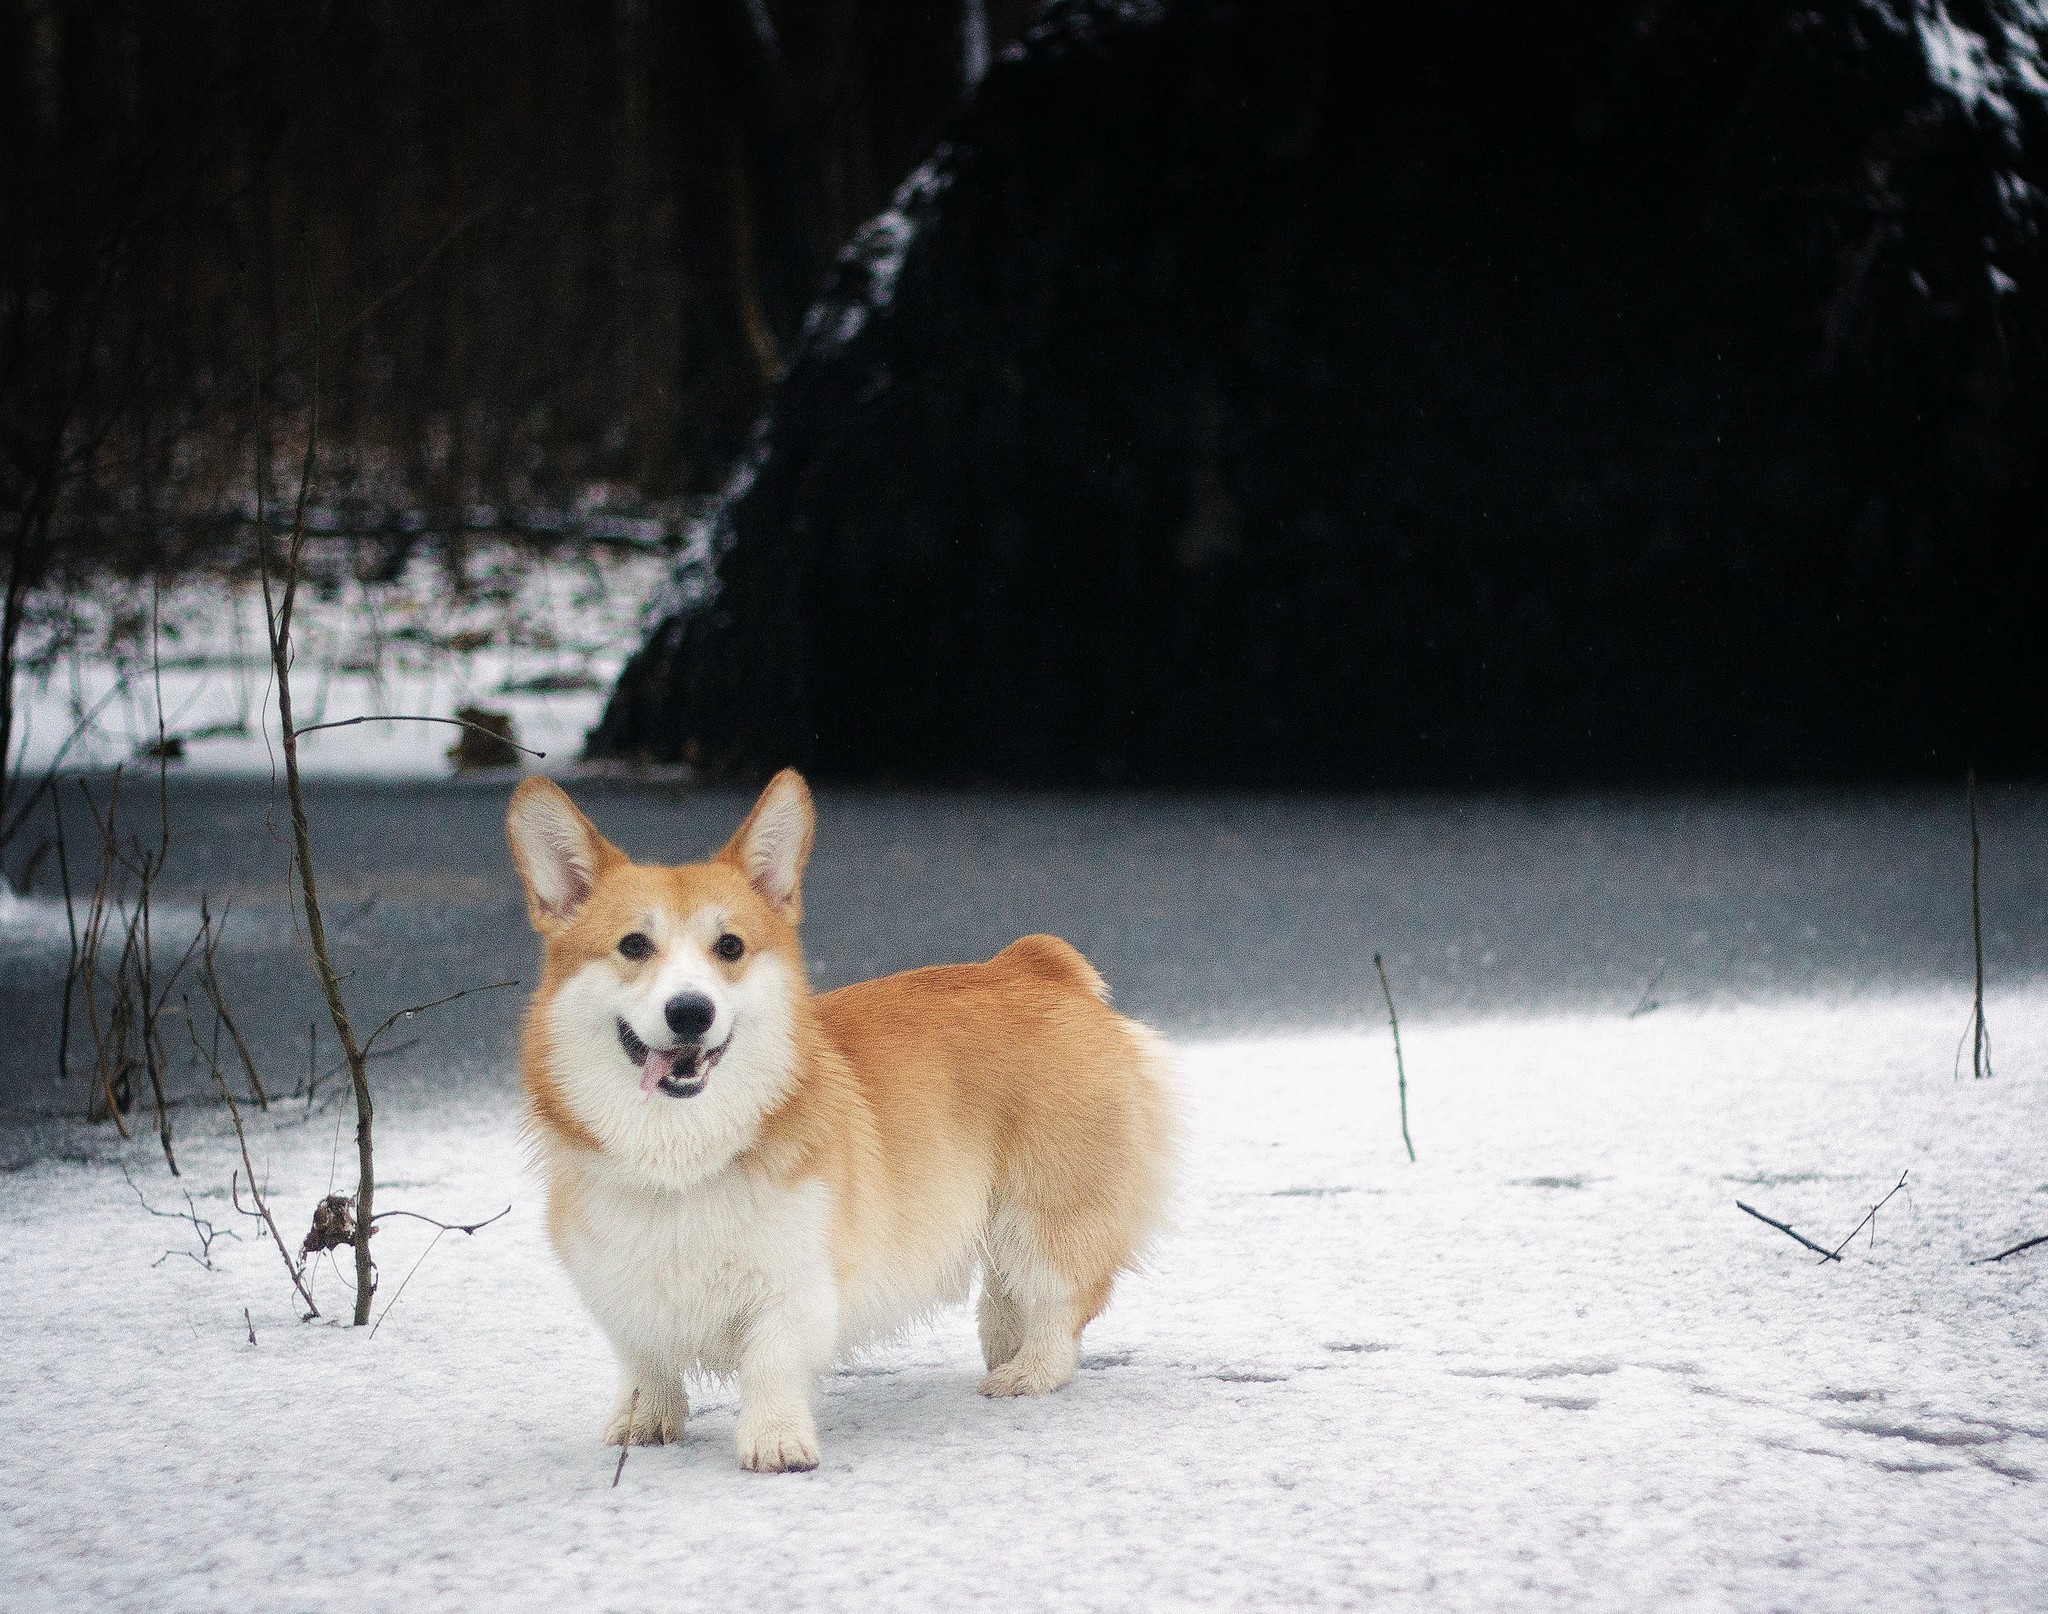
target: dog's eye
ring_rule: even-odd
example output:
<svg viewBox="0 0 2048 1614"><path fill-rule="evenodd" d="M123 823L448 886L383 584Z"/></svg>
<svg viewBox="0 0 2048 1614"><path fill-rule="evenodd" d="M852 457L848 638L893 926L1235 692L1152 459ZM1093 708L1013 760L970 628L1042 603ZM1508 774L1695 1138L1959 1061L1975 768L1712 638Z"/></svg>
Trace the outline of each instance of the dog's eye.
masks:
<svg viewBox="0 0 2048 1614"><path fill-rule="evenodd" d="M633 932L623 937L618 945L619 952L628 959L637 961L649 957L655 949L651 939L643 933Z"/></svg>
<svg viewBox="0 0 2048 1614"><path fill-rule="evenodd" d="M721 960L729 963L738 961L745 953L745 945L741 938L731 932L721 934L714 945L714 951Z"/></svg>

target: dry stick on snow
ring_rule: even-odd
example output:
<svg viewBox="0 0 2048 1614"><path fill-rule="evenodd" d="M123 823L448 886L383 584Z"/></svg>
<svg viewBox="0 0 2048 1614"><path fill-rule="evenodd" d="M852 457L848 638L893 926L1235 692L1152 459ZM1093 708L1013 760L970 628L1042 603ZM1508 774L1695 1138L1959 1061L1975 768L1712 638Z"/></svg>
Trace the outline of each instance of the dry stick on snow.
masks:
<svg viewBox="0 0 2048 1614"><path fill-rule="evenodd" d="M547 753L519 745L502 734L466 719L394 714L390 715L368 715L307 725L296 730L295 737L320 731L380 722L414 722L442 724L472 730L538 759L545 759Z"/></svg>
<svg viewBox="0 0 2048 1614"><path fill-rule="evenodd" d="M1815 1243L1786 1224L1775 1219L1738 1200L1736 1204L1739 1209L1788 1235L1802 1245L1822 1256L1824 1260L1839 1261L1840 1255Z"/></svg>
<svg viewBox="0 0 2048 1614"><path fill-rule="evenodd" d="M358 1177L355 1250L356 1288L353 1324L368 1325L375 1282L368 1230L374 1209L373 1105L365 1059L340 991L340 978L332 963L320 905L300 773L291 694L292 622L304 546L306 507L314 472L319 428L319 336L317 305L314 310L313 373L307 437L295 504L293 524L279 588L273 591L266 497L266 470L259 450L257 472L257 537L259 568L278 707L295 854L309 944L326 1005L348 1065L357 1111ZM257 408L264 409L260 386Z"/></svg>
<svg viewBox="0 0 2048 1614"><path fill-rule="evenodd" d="M1971 857L1970 861L1971 905L1974 969L1974 994L1970 1036L1972 1041L1973 1079L1983 1079L1992 1075L1989 1034L1984 1011L1984 974L1980 890L1980 842L1976 776L1972 766L1967 772Z"/></svg>
<svg viewBox="0 0 2048 1614"><path fill-rule="evenodd" d="M245 1306L244 1310L246 1327L248 1332L248 1341L252 1347L256 1346L257 1341L249 1308Z"/></svg>
<svg viewBox="0 0 2048 1614"><path fill-rule="evenodd" d="M630 1448L640 1388L636 1385L629 1400L628 1419L612 1483L612 1489L618 1487Z"/></svg>
<svg viewBox="0 0 2048 1614"><path fill-rule="evenodd" d="M1402 1135L1411 1164L1415 1162L1416 1157L1409 1131L1407 1113L1405 1067L1402 1054L1397 1016L1381 953L1375 952L1373 959L1382 987L1388 1011L1396 1061Z"/></svg>
<svg viewBox="0 0 2048 1614"><path fill-rule="evenodd" d="M2042 1235L2021 1242L1993 1256L1974 1261L1970 1264L1989 1264L2040 1246L2048 1245L2048 1235Z"/></svg>
<svg viewBox="0 0 2048 1614"><path fill-rule="evenodd" d="M293 1260L257 1182L238 1105L221 1069L218 1058L218 1040L220 1021L216 1021L214 1047L210 1051L201 1045L188 1015L187 1024L195 1050L204 1061L228 1108L240 1149L244 1169L250 1177L254 1212L245 1209L239 1204L238 1178L231 1174L231 1202L239 1213L260 1218L276 1246L294 1287L307 1308L307 1319L319 1316L318 1308L304 1280L304 1262ZM212 965L209 949L208 968Z"/></svg>
<svg viewBox="0 0 2048 1614"><path fill-rule="evenodd" d="M1831 1254L1832 1258L1839 1259L1841 1251L1845 1249L1865 1225L1872 1224L1879 1211L1895 1195L1905 1187L1908 1172L1902 1171L1900 1179L1887 1194L1868 1211L1863 1219ZM1874 1226L1872 1235L1874 1243Z"/></svg>

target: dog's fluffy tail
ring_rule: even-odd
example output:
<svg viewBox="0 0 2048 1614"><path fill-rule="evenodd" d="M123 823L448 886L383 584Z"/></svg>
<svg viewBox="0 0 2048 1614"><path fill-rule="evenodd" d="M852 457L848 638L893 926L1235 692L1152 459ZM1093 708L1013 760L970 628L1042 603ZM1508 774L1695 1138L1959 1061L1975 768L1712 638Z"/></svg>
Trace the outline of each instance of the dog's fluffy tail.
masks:
<svg viewBox="0 0 2048 1614"><path fill-rule="evenodd" d="M997 960L1022 966L1047 979L1084 990L1106 1005L1110 1000L1110 990L1103 977L1078 950L1060 938L1046 934L1033 934L1019 939L997 955Z"/></svg>

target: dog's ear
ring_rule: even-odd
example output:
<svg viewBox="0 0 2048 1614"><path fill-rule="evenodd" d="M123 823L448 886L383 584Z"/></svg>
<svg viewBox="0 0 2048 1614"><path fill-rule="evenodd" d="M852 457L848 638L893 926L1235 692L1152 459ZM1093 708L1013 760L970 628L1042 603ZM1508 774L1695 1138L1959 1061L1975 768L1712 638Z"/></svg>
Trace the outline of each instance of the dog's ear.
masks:
<svg viewBox="0 0 2048 1614"><path fill-rule="evenodd" d="M627 859L603 838L560 788L544 776L526 778L513 793L507 814L507 832L513 859L523 883L534 929L546 935L572 922L589 899L601 871Z"/></svg>
<svg viewBox="0 0 2048 1614"><path fill-rule="evenodd" d="M740 870L765 900L793 925L799 922L802 914L801 881L811 848L815 821L810 793L800 774L787 768L771 779L748 816L718 858Z"/></svg>

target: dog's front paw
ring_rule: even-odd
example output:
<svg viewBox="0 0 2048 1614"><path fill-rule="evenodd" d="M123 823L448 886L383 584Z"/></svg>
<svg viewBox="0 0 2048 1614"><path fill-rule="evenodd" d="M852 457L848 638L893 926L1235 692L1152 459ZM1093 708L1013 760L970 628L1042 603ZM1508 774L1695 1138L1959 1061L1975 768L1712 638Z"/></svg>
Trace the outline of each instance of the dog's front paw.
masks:
<svg viewBox="0 0 2048 1614"><path fill-rule="evenodd" d="M737 1434L737 1450L741 1467L753 1471L770 1473L808 1471L818 1467L819 1457L815 1431L785 1418L751 1424L743 1420Z"/></svg>
<svg viewBox="0 0 2048 1614"><path fill-rule="evenodd" d="M658 1445L681 1441L687 1416L687 1404L657 1403L643 1393L634 1407L629 1397L622 1399L605 1425L602 1440L607 1445Z"/></svg>

